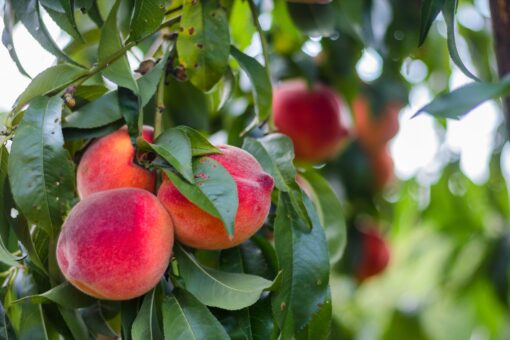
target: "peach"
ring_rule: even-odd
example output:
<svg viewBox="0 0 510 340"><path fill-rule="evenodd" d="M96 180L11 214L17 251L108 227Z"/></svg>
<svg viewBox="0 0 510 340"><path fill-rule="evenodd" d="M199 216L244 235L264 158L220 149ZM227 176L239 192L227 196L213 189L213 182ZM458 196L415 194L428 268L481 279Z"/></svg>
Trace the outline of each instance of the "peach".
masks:
<svg viewBox="0 0 510 340"><path fill-rule="evenodd" d="M371 111L370 104L365 97L359 96L353 102L352 106L355 122L355 126L356 134L363 145L367 150L373 150L381 148L397 134L399 127L398 115L402 105L397 102L390 102L385 105L377 118Z"/></svg>
<svg viewBox="0 0 510 340"><path fill-rule="evenodd" d="M153 192L155 184L155 174L133 163L135 155L135 150L132 144L126 126L93 142L85 151L77 169L77 190L81 200L93 193L110 189L128 187L144 189ZM146 141L152 142L153 138L153 130L149 127L144 127L142 135Z"/></svg>
<svg viewBox="0 0 510 340"><path fill-rule="evenodd" d="M271 194L274 183L273 177L265 173L255 158L244 150L228 145L223 145L218 147L222 153L207 156L217 161L230 173L237 185L238 197L238 208L234 225L234 233L231 239L227 233L221 220L209 214L193 204L180 193L169 179L165 177L158 193L158 197L170 214L173 220L177 239L184 244L195 248L206 249L224 249L236 246L248 239L262 226L268 214L271 202Z"/></svg>
<svg viewBox="0 0 510 340"><path fill-rule="evenodd" d="M84 293L100 299L117 300L127 300L144 294L157 284L168 266L173 244L173 225L170 217L163 206L153 194L145 190L133 188L119 188L92 194L75 205L64 222L57 244L57 260L62 273L69 282Z"/></svg>
<svg viewBox="0 0 510 340"><path fill-rule="evenodd" d="M323 84L314 84L310 90L304 81L294 80L283 83L274 90L273 101L274 122L277 129L291 138L294 145L296 160L308 162L320 162L333 158L341 149L348 135L348 131L342 122L340 108L341 103L339 98L333 90Z"/></svg>
<svg viewBox="0 0 510 340"><path fill-rule="evenodd" d="M388 266L390 259L390 249L386 241L379 231L373 228L361 230L361 259L356 274L358 281L362 282L369 278L382 272Z"/></svg>

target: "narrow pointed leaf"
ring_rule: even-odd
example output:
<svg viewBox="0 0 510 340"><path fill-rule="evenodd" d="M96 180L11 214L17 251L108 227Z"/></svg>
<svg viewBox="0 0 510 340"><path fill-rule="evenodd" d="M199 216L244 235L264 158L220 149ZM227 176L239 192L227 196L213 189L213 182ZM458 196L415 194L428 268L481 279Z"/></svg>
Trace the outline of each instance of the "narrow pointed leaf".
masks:
<svg viewBox="0 0 510 340"><path fill-rule="evenodd" d="M38 1L36 0L16 0L11 2L16 15L24 25L28 31L38 42L46 50L60 59L76 65L79 65L61 50L52 38L47 29L42 19Z"/></svg>
<svg viewBox="0 0 510 340"><path fill-rule="evenodd" d="M14 111L18 111L31 100L36 97L50 94L62 90L87 74L87 71L82 69L82 68L67 64L58 64L60 65L53 66L39 73L30 83L17 99L15 104Z"/></svg>
<svg viewBox="0 0 510 340"><path fill-rule="evenodd" d="M71 128L90 129L100 127L114 122L122 118L118 101L118 95L117 91L112 91L89 103L81 107L81 108L65 117L65 121L61 124L65 128Z"/></svg>
<svg viewBox="0 0 510 340"><path fill-rule="evenodd" d="M155 31L161 23L165 14L165 2L162 0L135 0L133 17L132 17L130 25L130 35L129 40L135 41Z"/></svg>
<svg viewBox="0 0 510 340"><path fill-rule="evenodd" d="M476 81L479 81L479 78L475 75L467 68L463 62L461 57L457 49L455 37L455 12L457 8L458 0L445 0L445 4L443 8L443 15L446 23L447 29L447 38L448 48L450 56L453 61L466 76Z"/></svg>
<svg viewBox="0 0 510 340"><path fill-rule="evenodd" d="M152 289L149 293L145 295L141 308L136 318L133 323L132 328L132 336L133 340L146 340L161 339L161 331L157 322L156 314L157 312L157 287Z"/></svg>
<svg viewBox="0 0 510 340"><path fill-rule="evenodd" d="M255 110L259 124L261 123L270 117L272 108L272 87L271 82L265 69L257 60L243 53L233 46L231 46L231 55L236 59L241 67L247 74L251 82L253 96L254 98Z"/></svg>
<svg viewBox="0 0 510 340"><path fill-rule="evenodd" d="M23 67L16 52L14 45L13 38L14 14L11 4L11 0L6 0L4 6L4 28L2 34L2 42L8 51L9 55L16 65L20 73L24 75L29 78L31 78L30 76Z"/></svg>
<svg viewBox="0 0 510 340"><path fill-rule="evenodd" d="M275 187L282 191L291 193L290 198L294 208L305 223L303 226L307 229L310 229L312 225L311 221L303 202L303 195L295 180L297 173L293 164L294 156L293 148L291 140L285 135L276 133L258 139L250 138L246 138L243 144L243 148L254 156L265 170L272 175L275 180Z"/></svg>
<svg viewBox="0 0 510 340"><path fill-rule="evenodd" d="M176 251L176 255L179 263L180 272L185 283L185 288L195 296L198 300L206 305L231 310L238 310L249 306L253 304L259 299L262 292L272 286L273 282L265 279L261 277L249 274L224 272L201 266L194 257L179 246Z"/></svg>
<svg viewBox="0 0 510 340"><path fill-rule="evenodd" d="M432 24L435 19L444 7L445 0L425 0L422 2L421 13L420 34L419 43L420 47L423 44L426 38Z"/></svg>
<svg viewBox="0 0 510 340"><path fill-rule="evenodd" d="M160 135L157 138L153 144L149 144L154 151L155 152L164 159L180 173L188 182L193 183L194 181L193 176L191 143L187 135L181 130L173 128L173 129L166 130Z"/></svg>
<svg viewBox="0 0 510 340"><path fill-rule="evenodd" d="M309 170L301 174L313 189L313 195L312 199L315 204L321 223L324 228L328 244L330 263L333 264L339 261L343 254L347 239L346 224L342 206L337 196L326 180L317 172L313 170Z"/></svg>
<svg viewBox="0 0 510 340"><path fill-rule="evenodd" d="M201 133L194 129L190 127L186 126L179 126L175 128L187 133L186 134L190 140L192 149L192 154L195 158L195 156L200 156L212 154L217 154L221 153L218 148L211 144Z"/></svg>
<svg viewBox="0 0 510 340"><path fill-rule="evenodd" d="M97 300L85 294L75 288L69 282L65 282L51 289L44 293L35 295L27 296L11 303L31 303L35 304L50 303L54 303L67 308L72 309L84 307L92 305Z"/></svg>
<svg viewBox="0 0 510 340"><path fill-rule="evenodd" d="M105 22L101 31L101 36L98 49L98 60L101 62L106 60L123 48L122 42L117 25L117 12L119 7L120 1L117 0L111 10ZM126 55L124 55L112 63L102 72L105 77L122 87L130 88L134 93L138 93L138 87L135 81L129 64Z"/></svg>
<svg viewBox="0 0 510 340"><path fill-rule="evenodd" d="M182 179L171 171L163 169L165 173L183 196L184 196L191 202L213 216L220 218L223 222L228 235L233 235L235 218L237 213L238 203L238 197L237 186L234 180L230 174L221 164L209 157L204 156L194 160L192 164L195 184L191 184Z"/></svg>
<svg viewBox="0 0 510 340"><path fill-rule="evenodd" d="M494 83L478 82L471 83L458 88L451 92L440 95L434 98L434 100L420 109L414 116L418 115L425 112L433 116L445 118L457 119L461 118L470 111L482 103L490 99L508 95L510 94L510 76L506 76L499 81Z"/></svg>
<svg viewBox="0 0 510 340"><path fill-rule="evenodd" d="M185 291L180 289L175 289L172 296L164 296L162 304L162 309L165 339L184 340L198 340L202 339L215 340L228 340L229 337L222 326L207 308L193 296Z"/></svg>
<svg viewBox="0 0 510 340"><path fill-rule="evenodd" d="M20 209L30 222L43 229L51 235L57 235L64 218L74 199L74 193L75 177L74 166L67 151L63 148L64 142L60 124L63 101L58 97L38 97L31 102L29 109L25 112L24 117L18 128L12 145L8 168L11 187L14 199Z"/></svg>
<svg viewBox="0 0 510 340"><path fill-rule="evenodd" d="M282 277L282 282L274 294L272 302L273 308L273 314L282 332L281 337L285 338L305 327L319 309L321 305L329 299L329 261L327 251L327 245L323 230L314 211L312 203L305 198L306 206L310 213L314 224L311 232L303 232L303 228L298 225L303 224L292 204L288 193L280 192L275 224L275 246Z"/></svg>

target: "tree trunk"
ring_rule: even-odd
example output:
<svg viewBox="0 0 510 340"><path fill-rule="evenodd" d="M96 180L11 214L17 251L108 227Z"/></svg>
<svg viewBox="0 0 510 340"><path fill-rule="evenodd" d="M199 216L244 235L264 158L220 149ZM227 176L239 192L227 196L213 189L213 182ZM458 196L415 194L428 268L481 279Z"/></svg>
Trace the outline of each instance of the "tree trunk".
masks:
<svg viewBox="0 0 510 340"><path fill-rule="evenodd" d="M492 23L495 49L499 73L500 78L510 73L510 0L490 0L490 7L492 19ZM510 139L510 97L505 97L504 102L505 121L506 123L508 135Z"/></svg>

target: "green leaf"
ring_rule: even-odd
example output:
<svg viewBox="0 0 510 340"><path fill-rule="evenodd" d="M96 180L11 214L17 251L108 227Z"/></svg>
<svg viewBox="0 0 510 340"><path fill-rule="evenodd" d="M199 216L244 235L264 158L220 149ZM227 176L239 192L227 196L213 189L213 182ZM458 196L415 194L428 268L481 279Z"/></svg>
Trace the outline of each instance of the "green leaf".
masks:
<svg viewBox="0 0 510 340"><path fill-rule="evenodd" d="M133 323L132 328L132 336L133 340L143 340L162 339L161 332L158 324L156 315L157 313L157 295L158 285L145 295L141 308L136 318Z"/></svg>
<svg viewBox="0 0 510 340"><path fill-rule="evenodd" d="M234 224L238 206L238 199L237 186L234 180L228 171L219 163L213 159L206 156L194 160L192 164L195 184L191 184L183 180L173 172L163 169L165 173L182 195L186 197L191 202L200 208L213 216L222 220L228 235L232 236L234 232Z"/></svg>
<svg viewBox="0 0 510 340"><path fill-rule="evenodd" d="M443 8L446 0L425 0L422 2L421 13L420 35L419 42L419 47L423 44L426 38L430 28L433 22L439 13Z"/></svg>
<svg viewBox="0 0 510 340"><path fill-rule="evenodd" d="M49 68L48 68L36 76L16 100L14 111L18 111L32 99L38 96L47 95L61 90L76 81L80 79L87 74L87 71L75 66L67 64L60 64Z"/></svg>
<svg viewBox="0 0 510 340"><path fill-rule="evenodd" d="M66 32L76 40L83 42L83 38L80 33L77 26L74 14L74 0L59 0L58 2L61 6L64 12L62 12L49 6L43 5L46 11L59 27Z"/></svg>
<svg viewBox="0 0 510 340"><path fill-rule="evenodd" d="M135 41L157 30L163 19L165 14L165 2L162 0L135 0L133 17L132 17L130 25L130 32L129 41Z"/></svg>
<svg viewBox="0 0 510 340"><path fill-rule="evenodd" d="M45 266L42 261L36 249L31 236L28 224L26 220L22 214L18 214L15 218L9 219L8 227L13 230L17 238L24 248L29 258L27 260L35 265L35 269L40 271L42 273L47 275L47 271ZM11 210L16 208L11 192L10 187L7 183L5 184L9 187L5 189L5 195L3 198L6 209L6 212L10 218Z"/></svg>
<svg viewBox="0 0 510 340"><path fill-rule="evenodd" d="M93 334L96 336L100 334L105 336L112 337L119 337L116 333L108 323L105 317L101 307L102 302L97 300L97 303L89 307L83 308L80 309L83 319L91 332Z"/></svg>
<svg viewBox="0 0 510 340"><path fill-rule="evenodd" d="M141 77L137 80L138 86L140 91L139 96L140 94L141 107L145 107L149 102L152 97L156 91L159 83L162 76L165 76L165 73L164 73L168 58L169 54L170 53L166 53L163 58L159 60L157 64L146 74Z"/></svg>
<svg viewBox="0 0 510 340"><path fill-rule="evenodd" d="M181 130L174 128L165 130L161 135L159 135L153 144L149 144L153 150L155 152L164 159L180 173L188 182L193 183L194 181L192 165L192 154L191 143L186 133Z"/></svg>
<svg viewBox="0 0 510 340"><path fill-rule="evenodd" d="M113 132L125 125L124 121L121 119L106 125L96 128L87 129L67 128L63 130L64 138L67 141L88 139L101 137Z"/></svg>
<svg viewBox="0 0 510 340"><path fill-rule="evenodd" d="M230 50L230 41L228 27L228 20L225 11L220 5L218 0L201 1L191 0L184 0L181 21L181 26L177 42L177 49L179 57L179 61L184 67L190 82L202 90L208 91L219 81L225 72L228 66L228 58Z"/></svg>
<svg viewBox="0 0 510 340"><path fill-rule="evenodd" d="M259 139L250 138L246 138L243 144L243 148L254 156L259 162L265 171L269 173L275 180L275 187L282 191L290 193L290 197L295 210L297 211L299 215L306 223L305 225L307 229L311 228L311 221L303 203L303 195L295 180L297 174L293 164L294 154L292 142L288 137L282 134L271 134Z"/></svg>
<svg viewBox="0 0 510 340"><path fill-rule="evenodd" d="M96 300L73 287L70 283L65 282L41 294L27 296L12 302L13 303L30 303L35 304L54 303L67 308L72 309L84 307L92 305Z"/></svg>
<svg viewBox="0 0 510 340"><path fill-rule="evenodd" d="M305 327L319 309L321 305L329 300L329 261L327 251L327 245L323 230L314 211L312 203L305 198L306 207L312 217L313 227L311 232L303 232L302 221L293 207L288 193L280 192L275 224L275 246L282 277L282 282L274 294L272 303L274 316L282 332L281 338L285 339Z"/></svg>
<svg viewBox="0 0 510 340"><path fill-rule="evenodd" d="M303 32L310 36L330 36L336 34L335 25L336 24L334 8L329 4L292 3L287 2L288 11L295 25Z"/></svg>
<svg viewBox="0 0 510 340"><path fill-rule="evenodd" d="M177 259L179 263L179 269L185 284L185 288L195 296L198 300L206 305L231 310L238 310L249 306L253 304L259 299L262 292L272 286L273 282L258 276L248 274L224 272L214 269L201 266L193 256L185 251L182 247L178 246L175 250Z"/></svg>
<svg viewBox="0 0 510 340"><path fill-rule="evenodd" d="M345 216L344 215L343 208L337 196L326 180L317 172L313 170L308 170L301 175L312 188L313 192L312 200L315 204L321 223L325 230L326 237L328 244L330 262L332 265L340 260L344 252L347 239Z"/></svg>
<svg viewBox="0 0 510 340"><path fill-rule="evenodd" d="M36 0L16 0L14 1L10 1L17 18L22 22L28 31L43 48L60 59L76 65L79 65L63 52L62 52L49 33L42 19L38 1Z"/></svg>
<svg viewBox="0 0 510 340"><path fill-rule="evenodd" d="M88 129L95 128L107 125L120 119L122 119L118 101L118 95L117 91L111 91L98 99L83 106L81 108L65 117L65 121L61 124L63 128L73 128Z"/></svg>
<svg viewBox="0 0 510 340"><path fill-rule="evenodd" d="M111 10L101 30L101 36L98 49L98 61L103 62L123 48L123 45L117 25L117 12L121 1L117 0ZM107 78L121 87L127 88L131 90L135 93L139 91L138 86L134 78L126 56L125 54L112 63L101 72Z"/></svg>
<svg viewBox="0 0 510 340"><path fill-rule="evenodd" d="M173 295L164 297L162 303L162 308L165 339L184 340L193 339L224 340L228 340L229 337L222 326L206 307L190 294L183 290L174 288Z"/></svg>
<svg viewBox="0 0 510 340"><path fill-rule="evenodd" d="M141 110L139 98L134 92L127 88L123 87L119 87L117 93L118 91L118 102L121 113L127 125L128 131L132 141L134 142L138 136L143 124L143 116L141 116Z"/></svg>
<svg viewBox="0 0 510 340"><path fill-rule="evenodd" d="M7 313L17 334L17 339L50 339L46 323L41 305L26 304L16 305L11 305L12 301L23 297L37 293L34 277L27 269L23 269L16 272L14 280L11 281L6 294L5 301L5 305L7 309Z"/></svg>
<svg viewBox="0 0 510 340"><path fill-rule="evenodd" d="M8 168L9 175L12 192L17 205L30 222L45 230L50 235L57 235L63 220L74 199L75 177L74 166L67 151L63 148L64 142L60 124L63 101L58 97L38 97L32 101L16 131L16 135L12 145Z"/></svg>
<svg viewBox="0 0 510 340"><path fill-rule="evenodd" d="M75 340L89 340L89 332L87 326L84 321L77 309L70 309L59 307L58 309L68 328L72 335Z"/></svg>
<svg viewBox="0 0 510 340"><path fill-rule="evenodd" d="M183 125L190 126L196 129L208 131L209 127L209 118L208 99L205 94L194 86L189 82L182 82L177 80L170 76L168 80L168 85L165 86L165 105L167 114L171 117L172 121L175 125Z"/></svg>
<svg viewBox="0 0 510 340"><path fill-rule="evenodd" d="M132 336L131 332L132 330L132 326L138 312L139 302L142 298L137 298L121 302L121 331L122 339L131 340Z"/></svg>
<svg viewBox="0 0 510 340"><path fill-rule="evenodd" d="M257 60L243 53L233 46L231 46L231 55L236 59L241 67L247 74L251 82L253 95L255 102L255 112L257 116L258 124L266 120L270 117L272 108L272 87L271 82L265 69Z"/></svg>
<svg viewBox="0 0 510 340"><path fill-rule="evenodd" d="M453 61L466 76L476 81L479 81L478 77L473 74L464 64L458 52L455 39L455 14L458 4L458 0L445 0L445 4L442 11L446 23L447 29L447 40L448 48L450 56Z"/></svg>
<svg viewBox="0 0 510 340"><path fill-rule="evenodd" d="M94 100L65 117L63 124L63 128L71 128L90 129L99 127L110 124L122 118L122 116L118 101L118 92L117 90L104 94L104 88L99 86L80 86L75 93L75 97L87 100ZM168 56L164 56L152 70L138 79L137 81L140 91L140 99L142 108L147 104L155 92L164 68Z"/></svg>
<svg viewBox="0 0 510 340"><path fill-rule="evenodd" d="M451 92L440 95L434 98L434 100L417 111L413 117L425 112L433 116L445 118L459 119L473 109L485 101L494 98L510 94L510 76L506 76L499 81L494 83L478 82L471 83L458 88Z"/></svg>
<svg viewBox="0 0 510 340"><path fill-rule="evenodd" d="M16 339L16 335L14 331L13 327L8 317L5 309L2 303L0 303L0 338L6 340L12 340Z"/></svg>
<svg viewBox="0 0 510 340"><path fill-rule="evenodd" d="M23 67L16 52L13 41L13 27L15 23L15 19L10 0L6 0L4 4L4 28L2 34L2 42L8 51L9 55L16 65L20 73L30 78L30 76Z"/></svg>
<svg viewBox="0 0 510 340"><path fill-rule="evenodd" d="M194 129L190 127L186 126L177 126L176 129L183 131L188 137L191 143L192 152L192 156L202 156L212 154L217 154L221 153L220 150L210 143L201 133Z"/></svg>
<svg viewBox="0 0 510 340"><path fill-rule="evenodd" d="M232 7L230 14L230 19L231 37L236 46L238 46L240 50L244 50L251 44L253 36L256 32L255 27L252 20L252 16L250 8L248 1L234 1Z"/></svg>
<svg viewBox="0 0 510 340"><path fill-rule="evenodd" d="M325 340L329 339L330 328L332 319L332 310L331 295L328 291L328 296L326 300L320 305L318 310L312 317L312 318L308 324L302 331L298 333L296 339L299 340Z"/></svg>
<svg viewBox="0 0 510 340"><path fill-rule="evenodd" d="M8 162L8 152L5 146L0 146L0 223L7 228L9 227L9 220L10 216L5 216L10 213L8 201L5 196L6 186L8 186L7 170ZM23 258L21 257L17 257L11 254L5 244L5 240L0 236L0 262L1 262L9 266L18 266L17 262Z"/></svg>

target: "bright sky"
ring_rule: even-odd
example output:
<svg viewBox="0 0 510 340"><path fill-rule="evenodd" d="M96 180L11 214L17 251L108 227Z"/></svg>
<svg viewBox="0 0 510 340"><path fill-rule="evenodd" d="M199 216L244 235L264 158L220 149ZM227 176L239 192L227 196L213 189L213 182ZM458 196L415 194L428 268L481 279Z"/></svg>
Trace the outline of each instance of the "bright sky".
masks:
<svg viewBox="0 0 510 340"><path fill-rule="evenodd" d="M433 118L423 115L413 119L409 119L419 108L430 101L432 95L426 86L420 85L423 75L427 73L422 62L411 61L406 67L405 76L416 84L410 95L410 105L403 109L400 116L400 131L389 146L395 162L397 176L405 180L416 175L427 183L434 179L444 163L445 149L460 155L462 171L476 183L482 183L488 178L488 160L492 148L494 131L502 119L499 109L494 103L487 103L477 108L461 121L449 121L444 143L439 141L437 125ZM53 56L40 47L37 43L22 26L18 25L14 32L15 46L21 61L30 75L34 76L52 64L54 60ZM1 81L0 86L0 110L8 110L14 102L16 98L29 83L29 79L19 74L15 65L11 60L4 46L0 46ZM377 78L381 72L381 58L373 50L366 50L356 67L361 78L367 81ZM449 83L450 88L455 88L469 81L458 71L454 71ZM314 54L320 52L320 44L315 40L304 46L305 53ZM504 159L506 172L510 175L510 148L506 148ZM50 32L58 32L56 25L50 20L46 20ZM0 19L0 31L3 30L3 21ZM66 38L56 40L62 44Z"/></svg>

